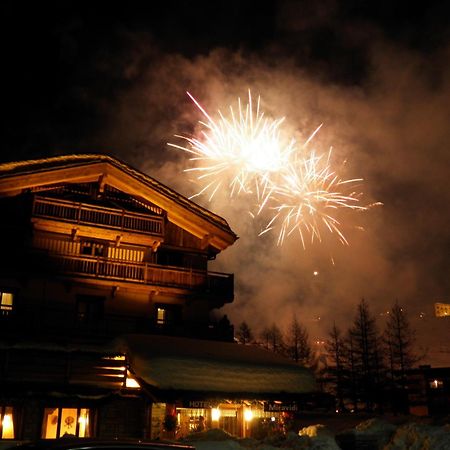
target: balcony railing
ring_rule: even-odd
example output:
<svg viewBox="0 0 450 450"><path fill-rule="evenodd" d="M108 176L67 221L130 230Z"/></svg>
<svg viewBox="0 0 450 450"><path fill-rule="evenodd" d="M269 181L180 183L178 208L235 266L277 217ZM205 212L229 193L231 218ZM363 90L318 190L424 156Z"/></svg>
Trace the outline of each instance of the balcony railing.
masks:
<svg viewBox="0 0 450 450"><path fill-rule="evenodd" d="M165 286L198 291L214 295L219 298L233 299L234 279L233 274L229 274L188 269L170 266L164 266L147 263L137 263L122 261L117 261L102 257L81 256L53 254L49 257L53 265L62 273L74 275L92 276L98 278L133 282L152 285Z"/></svg>
<svg viewBox="0 0 450 450"><path fill-rule="evenodd" d="M33 208L32 213L34 217L38 217L58 220L81 225L95 226L112 229L154 235L159 236L163 236L163 218L156 216L150 216L118 209L96 206L83 203L74 202L58 199L53 199L39 196L35 196L33 203Z"/></svg>

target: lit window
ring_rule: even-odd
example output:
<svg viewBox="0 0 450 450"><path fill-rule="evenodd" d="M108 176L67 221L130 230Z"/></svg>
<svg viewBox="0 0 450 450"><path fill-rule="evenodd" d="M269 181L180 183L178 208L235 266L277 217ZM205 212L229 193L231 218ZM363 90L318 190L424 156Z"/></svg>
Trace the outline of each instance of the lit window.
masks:
<svg viewBox="0 0 450 450"><path fill-rule="evenodd" d="M219 420L221 416L221 412L219 408L212 408L211 411L211 420L216 422L219 421Z"/></svg>
<svg viewBox="0 0 450 450"><path fill-rule="evenodd" d="M0 291L0 315L6 316L7 315L11 313L13 309L13 294L10 292L4 292Z"/></svg>
<svg viewBox="0 0 450 450"><path fill-rule="evenodd" d="M161 303L154 306L154 319L157 326L161 327L165 327L174 326L181 323L182 312L180 305L166 304Z"/></svg>
<svg viewBox="0 0 450 450"><path fill-rule="evenodd" d="M430 388L433 389L438 389L443 388L443 384L444 384L442 380L434 379L436 380L431 381L430 384Z"/></svg>
<svg viewBox="0 0 450 450"><path fill-rule="evenodd" d="M45 408L42 430L42 439L53 439L61 437L75 436L81 438L88 437L92 437L91 428L92 421L90 409L84 408Z"/></svg>
<svg viewBox="0 0 450 450"><path fill-rule="evenodd" d="M10 406L0 406L0 439L15 439L14 428L14 421L13 408Z"/></svg>
<svg viewBox="0 0 450 450"><path fill-rule="evenodd" d="M158 306L157 311L156 321L158 325L163 325L167 323L167 310L163 308L159 307Z"/></svg>

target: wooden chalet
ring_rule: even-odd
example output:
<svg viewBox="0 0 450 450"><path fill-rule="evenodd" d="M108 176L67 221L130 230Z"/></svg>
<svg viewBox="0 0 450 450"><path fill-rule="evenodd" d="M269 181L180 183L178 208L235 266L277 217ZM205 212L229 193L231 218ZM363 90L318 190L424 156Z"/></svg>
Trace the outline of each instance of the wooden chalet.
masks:
<svg viewBox="0 0 450 450"><path fill-rule="evenodd" d="M245 348L238 365L249 381L257 364L266 384L246 384L246 389L237 393L215 388L211 381L227 365L238 364L229 356L234 350L232 326L225 321L211 322L211 311L233 301L233 275L208 271L208 262L238 239L225 220L189 200L152 178L109 156L92 154L62 156L39 160L0 164L1 250L0 297L0 439L50 439L65 436L117 438L152 438L185 434L199 426L199 420L213 426L215 405L227 404L230 416L221 426L238 435L245 435L243 398L252 398L261 406L265 397L275 401L289 393L296 394L312 391L312 378L306 371L290 367L295 385L265 394L261 386L276 383L287 369L279 361L276 370L265 370L273 361L268 357L255 358L251 348ZM172 379L175 372L190 374L197 382L188 386L160 382L165 378ZM217 371L208 371L209 382L202 384L202 374L210 354L218 353ZM179 349L178 355L161 366L156 363L169 347ZM196 347L200 341L210 349L199 358L186 349ZM157 378L147 367L163 367ZM153 351L142 352L142 344Z"/></svg>

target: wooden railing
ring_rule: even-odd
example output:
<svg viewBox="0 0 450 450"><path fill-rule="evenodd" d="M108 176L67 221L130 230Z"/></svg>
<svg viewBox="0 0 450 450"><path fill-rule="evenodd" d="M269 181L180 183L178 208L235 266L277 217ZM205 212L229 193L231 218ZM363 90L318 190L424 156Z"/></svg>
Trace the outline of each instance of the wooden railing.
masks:
<svg viewBox="0 0 450 450"><path fill-rule="evenodd" d="M233 274L229 274L188 269L169 266L164 266L146 263L136 263L121 261L116 261L102 257L80 256L54 254L50 257L52 262L61 272L74 275L84 275L115 280L130 281L139 283L175 287L186 289L201 290L205 292L215 294L220 298L232 298L234 286Z"/></svg>
<svg viewBox="0 0 450 450"><path fill-rule="evenodd" d="M77 224L94 226L153 235L159 236L163 236L163 217L149 216L144 214L131 212L114 208L100 207L83 203L74 202L58 199L54 199L38 196L34 196L32 215L35 217L50 218Z"/></svg>

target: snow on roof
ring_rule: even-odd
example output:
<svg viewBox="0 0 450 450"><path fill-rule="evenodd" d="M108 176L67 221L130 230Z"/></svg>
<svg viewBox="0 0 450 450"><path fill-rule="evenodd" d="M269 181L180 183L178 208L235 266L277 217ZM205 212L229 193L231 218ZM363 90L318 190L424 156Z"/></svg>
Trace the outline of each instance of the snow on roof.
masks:
<svg viewBox="0 0 450 450"><path fill-rule="evenodd" d="M226 393L281 394L300 394L315 391L315 381L310 371L281 356L254 346L248 346L231 343L164 336L134 335L122 336L116 343L117 350L126 353L129 359L131 368L135 375L151 386L163 390L173 390Z"/></svg>
<svg viewBox="0 0 450 450"><path fill-rule="evenodd" d="M19 161L0 164L0 178L17 175L24 175L28 173L32 173L90 164L106 162L118 168L129 175L137 179L144 184L166 196L185 208L194 213L201 216L211 223L228 233L236 240L237 237L225 219L193 202L155 179L130 166L126 163L110 155L109 154L76 154L57 156L35 160Z"/></svg>
<svg viewBox="0 0 450 450"><path fill-rule="evenodd" d="M42 341L37 340L31 341L25 341L11 342L0 340L0 349L34 350L60 352L65 352L69 353L73 352L105 354L116 354L116 349L114 345L109 343L98 344L76 343L61 344L44 340Z"/></svg>

